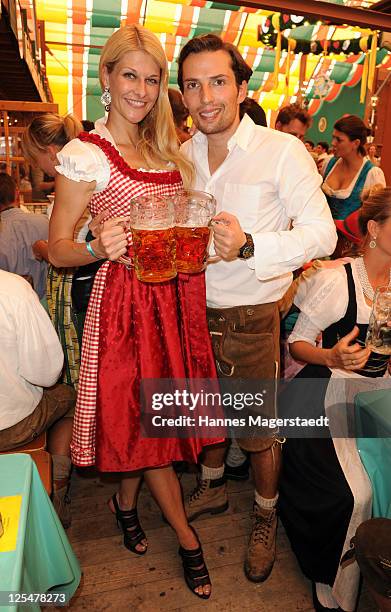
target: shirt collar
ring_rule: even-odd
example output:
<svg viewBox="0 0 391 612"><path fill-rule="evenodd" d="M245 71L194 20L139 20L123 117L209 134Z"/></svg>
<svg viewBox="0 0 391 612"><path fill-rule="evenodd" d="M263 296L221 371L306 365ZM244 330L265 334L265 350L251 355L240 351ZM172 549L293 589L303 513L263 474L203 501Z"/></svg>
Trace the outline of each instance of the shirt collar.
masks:
<svg viewBox="0 0 391 612"><path fill-rule="evenodd" d="M255 124L251 118L245 113L236 131L231 137L228 142L228 149L230 152L235 145L239 146L242 150L246 151L249 145L254 130Z"/></svg>
<svg viewBox="0 0 391 612"><path fill-rule="evenodd" d="M227 144L229 152L233 149L235 145L246 151L248 147L254 130L255 124L249 116L245 114L240 123L237 129L233 135L232 135ZM196 144L206 145L207 141L207 137L203 132L197 131L193 137Z"/></svg>

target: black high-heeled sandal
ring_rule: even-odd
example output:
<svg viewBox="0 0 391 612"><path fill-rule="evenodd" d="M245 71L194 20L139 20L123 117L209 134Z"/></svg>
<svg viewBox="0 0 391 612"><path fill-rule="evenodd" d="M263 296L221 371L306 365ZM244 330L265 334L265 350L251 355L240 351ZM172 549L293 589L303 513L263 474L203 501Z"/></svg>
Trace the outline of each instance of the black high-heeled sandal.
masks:
<svg viewBox="0 0 391 612"><path fill-rule="evenodd" d="M179 554L182 558L182 561L185 581L189 589L197 596L202 599L209 599L211 592L208 594L195 592L197 588L207 585L211 585L211 583L207 567L204 560L201 545L197 549L191 550L185 549L182 547L179 548Z"/></svg>
<svg viewBox="0 0 391 612"><path fill-rule="evenodd" d="M117 499L117 494L115 493L111 499L115 510L115 514L117 522L117 526L122 529L124 536L124 546L132 552L138 555L144 555L147 551L147 545L144 550L139 550L135 547L143 542L141 541L147 538L140 524L137 513L137 509L127 510L120 510Z"/></svg>

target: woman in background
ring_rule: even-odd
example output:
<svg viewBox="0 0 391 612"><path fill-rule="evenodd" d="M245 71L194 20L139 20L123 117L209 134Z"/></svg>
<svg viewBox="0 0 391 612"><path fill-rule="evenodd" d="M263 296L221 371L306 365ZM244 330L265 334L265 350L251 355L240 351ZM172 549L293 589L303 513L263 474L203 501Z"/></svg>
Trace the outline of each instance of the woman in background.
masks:
<svg viewBox="0 0 391 612"><path fill-rule="evenodd" d="M79 376L80 358L80 349L75 317L73 313L71 299L71 288L74 269L70 268L56 268L49 264L47 279L47 300L50 317L59 337L64 353L64 368L62 382L71 385L77 390ZM56 176L57 155L66 143L78 136L82 129L81 123L71 115L62 117L54 113L45 113L34 118L23 134L22 145L26 158L34 165L50 176ZM33 246L35 256L49 261L47 241L38 241ZM78 241L84 241L88 229L85 225L87 218L84 213L76 229ZM52 211L53 204L48 206L48 213L49 219Z"/></svg>
<svg viewBox="0 0 391 612"><path fill-rule="evenodd" d="M365 145L367 141L368 129L360 118L354 115L347 115L338 120L334 126L332 142L334 157L329 160L323 171L324 182L322 187L327 199L334 219L342 220L361 206L361 193L376 184L386 185L385 178L382 170L374 165L371 161L365 159L366 153Z"/></svg>

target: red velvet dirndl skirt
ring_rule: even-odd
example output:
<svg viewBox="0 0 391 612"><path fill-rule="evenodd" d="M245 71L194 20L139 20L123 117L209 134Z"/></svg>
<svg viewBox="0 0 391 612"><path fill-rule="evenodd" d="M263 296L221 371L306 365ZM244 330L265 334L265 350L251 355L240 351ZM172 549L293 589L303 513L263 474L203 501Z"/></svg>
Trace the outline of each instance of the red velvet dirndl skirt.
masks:
<svg viewBox="0 0 391 612"><path fill-rule="evenodd" d="M96 465L100 471L133 471L148 468L164 466L174 461L196 462L203 446L219 442L223 439L173 438L145 438L140 435L140 381L144 378L217 378L215 364L207 326L204 273L189 275L180 275L175 279L162 283L143 283L138 280L133 270L128 270L123 264L111 263L108 268L100 313L100 327L96 419Z"/></svg>

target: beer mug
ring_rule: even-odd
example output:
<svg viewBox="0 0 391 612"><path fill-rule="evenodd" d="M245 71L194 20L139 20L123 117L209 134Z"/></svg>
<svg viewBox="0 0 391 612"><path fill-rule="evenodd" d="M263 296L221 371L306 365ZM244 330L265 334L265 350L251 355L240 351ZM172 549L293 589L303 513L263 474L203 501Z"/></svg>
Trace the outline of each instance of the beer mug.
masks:
<svg viewBox="0 0 391 612"><path fill-rule="evenodd" d="M216 211L216 199L210 194L205 192L187 189L180 192L174 196L175 214L176 261L177 272L192 273L201 272L205 267L208 254L208 248L210 236L210 223Z"/></svg>
<svg viewBox="0 0 391 612"><path fill-rule="evenodd" d="M369 323L366 340L366 344L373 352L386 355L391 355L391 286L383 286L377 288L375 292Z"/></svg>
<svg viewBox="0 0 391 612"><path fill-rule="evenodd" d="M131 204L130 223L134 252L134 265L137 278L144 282L162 282L176 277L175 252L174 214L174 207L171 199L161 196L148 195L132 199Z"/></svg>

